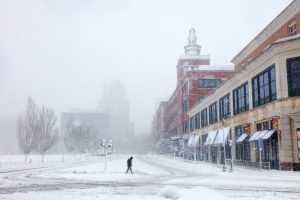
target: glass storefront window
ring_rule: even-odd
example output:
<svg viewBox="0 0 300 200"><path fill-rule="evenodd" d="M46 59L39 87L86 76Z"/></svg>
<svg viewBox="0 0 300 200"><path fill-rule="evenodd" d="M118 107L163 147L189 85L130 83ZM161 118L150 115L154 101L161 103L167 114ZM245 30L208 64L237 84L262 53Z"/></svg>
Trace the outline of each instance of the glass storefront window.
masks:
<svg viewBox="0 0 300 200"><path fill-rule="evenodd" d="M274 64L271 66L263 72L257 75L257 76L252 79L252 83L253 107L256 107L272 101L277 99L276 98L276 83L275 70L275 66Z"/></svg>
<svg viewBox="0 0 300 200"><path fill-rule="evenodd" d="M300 72L300 57L294 57L296 58L291 58L287 59L287 70L288 86L288 90L289 96L300 96L300 78L299 80Z"/></svg>

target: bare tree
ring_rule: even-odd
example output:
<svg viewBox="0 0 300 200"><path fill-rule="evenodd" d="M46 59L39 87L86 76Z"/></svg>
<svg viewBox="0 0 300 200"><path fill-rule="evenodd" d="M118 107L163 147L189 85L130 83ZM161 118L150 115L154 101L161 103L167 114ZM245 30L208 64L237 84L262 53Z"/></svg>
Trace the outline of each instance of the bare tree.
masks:
<svg viewBox="0 0 300 200"><path fill-rule="evenodd" d="M38 116L38 111L37 107L35 103L31 97L30 96L27 100L25 113L19 117L19 119L17 123L17 131L20 149L25 155L25 163L27 163L27 159L28 155L34 148L36 144L36 139L38 128L37 122Z"/></svg>
<svg viewBox="0 0 300 200"><path fill-rule="evenodd" d="M39 111L38 120L38 132L37 137L38 141L36 145L37 152L38 151L41 155L41 159L43 163L44 161L44 156L45 152L49 150L52 147L58 142L58 128L56 124L57 120L57 119L53 110L53 109L43 106Z"/></svg>

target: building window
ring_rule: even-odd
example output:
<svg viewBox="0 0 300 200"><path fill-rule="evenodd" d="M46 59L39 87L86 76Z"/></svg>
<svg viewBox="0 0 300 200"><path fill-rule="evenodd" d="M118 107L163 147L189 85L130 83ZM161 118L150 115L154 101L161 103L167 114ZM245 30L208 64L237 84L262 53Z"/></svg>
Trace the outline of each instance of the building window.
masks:
<svg viewBox="0 0 300 200"><path fill-rule="evenodd" d="M177 134L177 128L175 128L171 130L171 136L176 136Z"/></svg>
<svg viewBox="0 0 300 200"><path fill-rule="evenodd" d="M183 113L186 113L188 110L188 100L184 100L183 105Z"/></svg>
<svg viewBox="0 0 300 200"><path fill-rule="evenodd" d="M247 138L241 143L236 143L236 159L239 160L249 160L251 159L250 154L250 144L248 140L249 140L249 136L247 136ZM244 132L245 134L245 128L242 126L239 126L235 127L235 140L237 140Z"/></svg>
<svg viewBox="0 0 300 200"><path fill-rule="evenodd" d="M196 100L200 101L206 97L205 95L200 95L196 98L199 98Z"/></svg>
<svg viewBox="0 0 300 200"><path fill-rule="evenodd" d="M272 66L252 79L253 99L253 107L256 107L272 101L276 100L276 84L275 69L275 65L273 64Z"/></svg>
<svg viewBox="0 0 300 200"><path fill-rule="evenodd" d="M289 96L300 96L300 61L300 57L294 57L296 58L291 58L287 59L287 70L288 86L288 90Z"/></svg>
<svg viewBox="0 0 300 200"><path fill-rule="evenodd" d="M245 134L245 130L243 126L236 126L235 129L235 137L236 141L244 132Z"/></svg>
<svg viewBox="0 0 300 200"><path fill-rule="evenodd" d="M218 79L199 79L198 82L198 87L201 88L215 88L219 86L220 82L220 80Z"/></svg>
<svg viewBox="0 0 300 200"><path fill-rule="evenodd" d="M188 81L186 81L182 87L182 93L185 93L188 89Z"/></svg>
<svg viewBox="0 0 300 200"><path fill-rule="evenodd" d="M209 124L213 124L213 123L217 122L217 102L214 103L209 106Z"/></svg>
<svg viewBox="0 0 300 200"><path fill-rule="evenodd" d="M263 145L263 149L264 153L263 152L264 158L261 158L265 161L270 161L271 160L270 157L271 156L270 153L270 140L266 140L268 141L264 141Z"/></svg>
<svg viewBox="0 0 300 200"><path fill-rule="evenodd" d="M202 110L201 113L201 127L204 127L208 125L207 114L207 108L206 108Z"/></svg>
<svg viewBox="0 0 300 200"><path fill-rule="evenodd" d="M190 132L193 132L195 129L195 117L194 116L190 118Z"/></svg>
<svg viewBox="0 0 300 200"><path fill-rule="evenodd" d="M297 128L297 142L298 152L298 156L300 162L300 128Z"/></svg>
<svg viewBox="0 0 300 200"><path fill-rule="evenodd" d="M257 123L256 124L256 130L259 131L268 130L272 130L273 128L273 121L272 119L270 120L265 121Z"/></svg>
<svg viewBox="0 0 300 200"><path fill-rule="evenodd" d="M294 23L289 26L290 36L294 36L297 35L297 28L296 23Z"/></svg>
<svg viewBox="0 0 300 200"><path fill-rule="evenodd" d="M176 122L178 114L176 110L175 112L171 114L170 119L170 124L174 124L172 123Z"/></svg>
<svg viewBox="0 0 300 200"><path fill-rule="evenodd" d="M233 109L234 115L238 114L245 111L249 110L249 102L248 87L248 83L246 83L244 84L233 91Z"/></svg>
<svg viewBox="0 0 300 200"><path fill-rule="evenodd" d="M199 129L200 127L200 112L198 112L195 116L195 129Z"/></svg>
<svg viewBox="0 0 300 200"><path fill-rule="evenodd" d="M257 123L256 126L256 130L258 131L262 131L263 130L262 127L262 123Z"/></svg>
<svg viewBox="0 0 300 200"><path fill-rule="evenodd" d="M219 100L219 106L220 120L222 120L222 119L227 117L230 116L231 113L230 108L230 94L228 94L226 95Z"/></svg>
<svg viewBox="0 0 300 200"><path fill-rule="evenodd" d="M189 120L186 120L183 124L183 131L184 133L188 133L189 129Z"/></svg>

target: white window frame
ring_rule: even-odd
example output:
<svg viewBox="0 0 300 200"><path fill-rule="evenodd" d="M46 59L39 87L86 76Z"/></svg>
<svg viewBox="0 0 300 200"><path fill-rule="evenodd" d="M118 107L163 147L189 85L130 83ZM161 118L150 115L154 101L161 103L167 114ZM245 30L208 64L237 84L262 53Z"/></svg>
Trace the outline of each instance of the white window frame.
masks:
<svg viewBox="0 0 300 200"><path fill-rule="evenodd" d="M296 22L294 22L289 25L289 30L290 36L294 36L297 35L297 27ZM295 28L292 30L292 29L294 26Z"/></svg>

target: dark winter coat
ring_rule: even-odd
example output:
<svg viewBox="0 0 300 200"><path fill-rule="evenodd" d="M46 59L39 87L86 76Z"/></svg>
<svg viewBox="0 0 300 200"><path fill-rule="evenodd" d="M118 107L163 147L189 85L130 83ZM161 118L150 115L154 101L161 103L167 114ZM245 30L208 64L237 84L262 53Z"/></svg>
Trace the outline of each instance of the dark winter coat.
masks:
<svg viewBox="0 0 300 200"><path fill-rule="evenodd" d="M130 167L132 166L132 161L133 157L130 157L127 161L127 166Z"/></svg>

